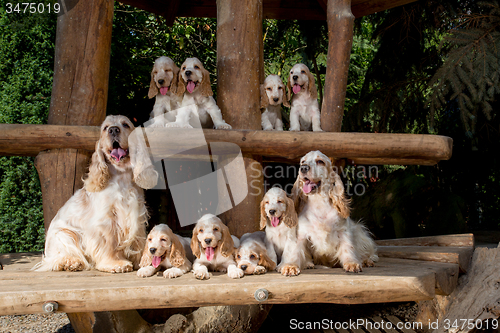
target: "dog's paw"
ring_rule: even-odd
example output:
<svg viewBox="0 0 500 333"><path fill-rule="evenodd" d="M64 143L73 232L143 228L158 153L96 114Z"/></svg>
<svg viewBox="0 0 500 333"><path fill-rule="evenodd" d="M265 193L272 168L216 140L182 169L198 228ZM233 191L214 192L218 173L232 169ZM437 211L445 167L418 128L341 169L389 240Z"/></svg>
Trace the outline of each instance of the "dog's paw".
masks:
<svg viewBox="0 0 500 333"><path fill-rule="evenodd" d="M213 127L216 129L224 129L229 130L233 128L228 124L226 123L222 123L220 124L219 124Z"/></svg>
<svg viewBox="0 0 500 333"><path fill-rule="evenodd" d="M281 269L281 274L285 276L296 276L300 274L300 270L298 266L297 265L289 264L285 264Z"/></svg>
<svg viewBox="0 0 500 333"><path fill-rule="evenodd" d="M156 270L157 269L152 266L146 266L148 267L143 267L138 270L137 272L137 276L140 277L149 277L155 274Z"/></svg>
<svg viewBox="0 0 500 333"><path fill-rule="evenodd" d="M266 268L262 266L256 266L256 267L253 273L254 275L258 275L266 273Z"/></svg>
<svg viewBox="0 0 500 333"><path fill-rule="evenodd" d="M239 268L235 267L231 269L228 269L228 275L229 277L234 279L243 277L244 275L244 271Z"/></svg>
<svg viewBox="0 0 500 333"><path fill-rule="evenodd" d="M205 266L204 270L203 268L199 268L195 270L193 270L194 277L200 280L205 280L210 279L210 275L207 268Z"/></svg>
<svg viewBox="0 0 500 333"><path fill-rule="evenodd" d="M133 266L131 262L126 260L120 260L122 261L117 261L111 262L97 266L96 268L101 271L113 273L122 273L129 272L133 271Z"/></svg>
<svg viewBox="0 0 500 333"><path fill-rule="evenodd" d="M225 267L219 267L215 269L215 271L223 273L226 273L227 272L227 268Z"/></svg>
<svg viewBox="0 0 500 333"><path fill-rule="evenodd" d="M343 264L343 268L345 271L346 272L350 272L357 273L362 271L361 266L359 263L349 262Z"/></svg>
<svg viewBox="0 0 500 333"><path fill-rule="evenodd" d="M316 268L313 262L307 262L306 265L306 269L314 269Z"/></svg>
<svg viewBox="0 0 500 333"><path fill-rule="evenodd" d="M163 274L164 278L176 278L182 276L183 274L182 270L176 267L173 267L166 270L165 270Z"/></svg>
<svg viewBox="0 0 500 333"><path fill-rule="evenodd" d="M323 132L323 130L319 128L320 129L313 129L314 132Z"/></svg>
<svg viewBox="0 0 500 333"><path fill-rule="evenodd" d="M363 266L364 267L374 267L375 265L375 263L370 259L366 259L365 261L364 259Z"/></svg>
<svg viewBox="0 0 500 333"><path fill-rule="evenodd" d="M78 258L69 257L65 257L60 260L53 266L53 270L58 271L63 271L61 270L70 271L80 271L85 269L85 264Z"/></svg>
<svg viewBox="0 0 500 333"><path fill-rule="evenodd" d="M298 128L290 128L289 131L295 132L299 132L301 130Z"/></svg>

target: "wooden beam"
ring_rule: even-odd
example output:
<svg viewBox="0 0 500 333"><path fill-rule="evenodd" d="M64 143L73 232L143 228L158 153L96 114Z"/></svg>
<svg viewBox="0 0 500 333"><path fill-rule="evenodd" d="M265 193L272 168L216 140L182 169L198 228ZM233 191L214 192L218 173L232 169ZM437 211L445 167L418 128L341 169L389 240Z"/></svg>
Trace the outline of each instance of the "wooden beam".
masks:
<svg viewBox="0 0 500 333"><path fill-rule="evenodd" d="M212 277L205 281L196 280L191 273L175 279L166 279L161 276L146 278L138 278L135 272L119 274L110 274L97 271L71 272L34 272L29 270L41 257L19 254L0 255L0 259L4 265L4 270L0 272L0 311L3 315L35 313L41 313L45 301L56 301L59 305L59 311L69 313L76 312L109 311L150 308L210 306L219 305L319 303L354 304L427 300L434 297L437 288L436 277L450 272L450 264L430 263L401 259L383 258L372 268L367 268L358 274L346 274L341 268L307 270L296 277L285 277L275 272L254 276L246 276L240 279L231 279L222 273L211 273ZM255 290L265 288L269 293L269 299L260 304L254 297Z"/></svg>
<svg viewBox="0 0 500 333"><path fill-rule="evenodd" d="M468 234L458 234L448 235L432 236L409 238L392 239L382 240L377 240L375 244L382 246L435 246L470 247L474 247L474 235L470 233Z"/></svg>
<svg viewBox="0 0 500 333"><path fill-rule="evenodd" d="M253 130L211 130L205 129L204 135L207 142L220 142L233 143L239 146L243 152L262 156L273 157L277 159L297 160L311 150L319 150L329 156L337 158L347 158L359 164L367 164L371 161L381 164L388 161L392 164L416 164L420 161L426 164L450 159L452 152L452 139L444 136L411 134L357 133L322 133L300 132L284 132ZM0 124L0 155L33 156L44 150L63 148L85 149L93 152L95 144L99 137L99 128L91 126L66 126L44 125ZM154 147L153 152L159 156L169 156L173 150L185 146L187 150L192 143L193 130L173 129L146 129L147 134L150 145Z"/></svg>

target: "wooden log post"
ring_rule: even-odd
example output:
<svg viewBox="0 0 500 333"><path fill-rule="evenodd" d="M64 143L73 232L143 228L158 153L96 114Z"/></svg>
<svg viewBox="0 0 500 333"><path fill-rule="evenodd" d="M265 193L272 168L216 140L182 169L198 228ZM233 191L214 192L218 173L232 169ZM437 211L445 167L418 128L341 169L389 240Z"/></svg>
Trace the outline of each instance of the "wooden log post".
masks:
<svg viewBox="0 0 500 333"><path fill-rule="evenodd" d="M260 111L260 86L262 73L262 29L263 7L262 0L217 0L217 66L218 74L217 101L225 120L235 129L250 129L261 130ZM260 156L244 154L244 158L249 194L244 201L231 210L225 213L223 219L228 225L232 234L239 236L247 232L252 232L259 229L259 205L263 195L263 175ZM225 186L224 182L220 179L219 186Z"/></svg>
<svg viewBox="0 0 500 333"><path fill-rule="evenodd" d="M350 56L352 45L354 17L351 11L351 0L328 0L327 7L327 18L329 39L329 43L327 59L327 68L325 82L325 90L321 113L321 126L324 131L337 132L341 131L344 109Z"/></svg>
<svg viewBox="0 0 500 333"><path fill-rule="evenodd" d="M48 123L58 125L100 125L106 116L106 110L109 74L113 12L114 0L90 0L79 2L68 12L58 17L57 25L54 76ZM81 188L83 184L81 180L85 172L92 153L91 151L72 149L55 149L49 151L41 152L36 159L36 165L39 175L42 189L45 230L47 230L51 221L59 209L71 196L77 189Z"/></svg>

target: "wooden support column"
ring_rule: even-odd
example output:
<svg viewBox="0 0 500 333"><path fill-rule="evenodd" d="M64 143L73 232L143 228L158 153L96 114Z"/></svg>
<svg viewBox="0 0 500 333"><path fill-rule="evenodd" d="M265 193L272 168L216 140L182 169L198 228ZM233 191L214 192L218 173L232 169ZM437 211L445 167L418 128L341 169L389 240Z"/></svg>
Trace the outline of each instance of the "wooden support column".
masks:
<svg viewBox="0 0 500 333"><path fill-rule="evenodd" d="M257 130L261 129L260 110L260 85L263 75L261 67L262 63L262 29L263 9L262 0L217 0L217 67L218 73L217 102L222 112L224 119L235 129L250 129ZM259 229L259 205L263 195L263 175L261 161L261 157L248 154L243 154L244 158L248 185L248 196L244 201L231 210L225 213L223 218L227 223L232 234L239 236L247 232L252 232Z"/></svg>
<svg viewBox="0 0 500 333"><path fill-rule="evenodd" d="M79 2L68 12L58 17L57 25L54 75L51 102L48 120L48 124L61 125L100 125L106 116L106 110L109 74L113 12L114 0L89 0ZM42 189L45 229L47 230L52 219L60 208L70 197L73 193L83 185L81 180L86 170L92 151L69 149L55 149L40 153L36 159L36 165L39 175Z"/></svg>
<svg viewBox="0 0 500 333"><path fill-rule="evenodd" d="M325 82L325 90L321 113L321 127L324 131L337 132L341 131L345 100L349 65L353 34L354 17L351 11L351 0L328 0L327 7L327 18L329 39L329 43L327 61L327 68Z"/></svg>

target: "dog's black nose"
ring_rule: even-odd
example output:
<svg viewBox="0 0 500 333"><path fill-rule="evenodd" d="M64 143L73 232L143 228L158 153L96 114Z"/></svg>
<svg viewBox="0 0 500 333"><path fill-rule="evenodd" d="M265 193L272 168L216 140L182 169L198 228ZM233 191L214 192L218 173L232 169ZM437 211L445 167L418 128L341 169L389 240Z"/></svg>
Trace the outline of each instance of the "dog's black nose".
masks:
<svg viewBox="0 0 500 333"><path fill-rule="evenodd" d="M151 254L155 254L155 253L157 249L155 248L150 248L149 250Z"/></svg>
<svg viewBox="0 0 500 333"><path fill-rule="evenodd" d="M310 170L310 167L307 165L304 165L300 166L300 172L305 174L306 173Z"/></svg>
<svg viewBox="0 0 500 333"><path fill-rule="evenodd" d="M278 102L279 100L279 98L273 98L274 102Z"/></svg>
<svg viewBox="0 0 500 333"><path fill-rule="evenodd" d="M108 128L108 133L114 136L118 135L120 132L120 128L116 126L112 126Z"/></svg>
<svg viewBox="0 0 500 333"><path fill-rule="evenodd" d="M189 70L187 70L186 72L185 70L185 75L188 76L189 76L193 73Z"/></svg>
<svg viewBox="0 0 500 333"><path fill-rule="evenodd" d="M298 78L297 74L296 76L295 74L293 77L293 81L294 79L296 81Z"/></svg>
<svg viewBox="0 0 500 333"><path fill-rule="evenodd" d="M163 84L165 81L162 79L158 80L159 85L160 84Z"/></svg>
<svg viewBox="0 0 500 333"><path fill-rule="evenodd" d="M276 210L271 210L268 212L272 215L274 215L276 212Z"/></svg>
<svg viewBox="0 0 500 333"><path fill-rule="evenodd" d="M241 265L240 267L244 272L246 270L248 266L246 265Z"/></svg>
<svg viewBox="0 0 500 333"><path fill-rule="evenodd" d="M205 242L207 245L211 243L212 239L211 238L207 238L206 237Z"/></svg>

